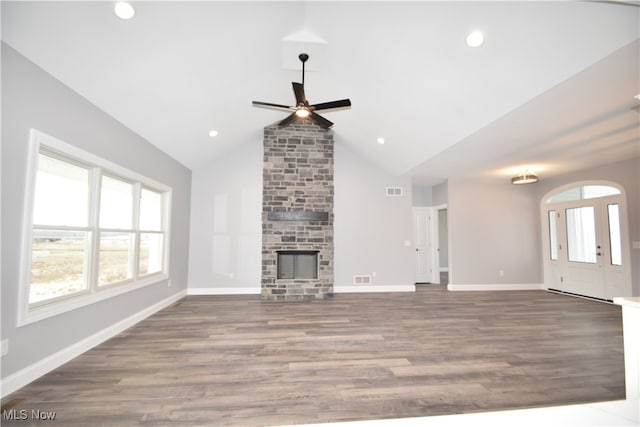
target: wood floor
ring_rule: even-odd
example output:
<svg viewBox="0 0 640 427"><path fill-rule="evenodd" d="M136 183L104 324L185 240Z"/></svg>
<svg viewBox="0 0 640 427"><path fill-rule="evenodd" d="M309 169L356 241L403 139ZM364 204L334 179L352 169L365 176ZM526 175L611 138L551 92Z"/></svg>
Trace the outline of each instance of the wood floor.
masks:
<svg viewBox="0 0 640 427"><path fill-rule="evenodd" d="M625 395L621 309L617 306L539 291L495 292L448 292L439 286L420 286L417 293L371 294L337 294L334 299L311 302L262 302L255 296L189 296L4 399L2 409L55 411L58 425L150 425L263 426L435 415L623 399Z"/></svg>

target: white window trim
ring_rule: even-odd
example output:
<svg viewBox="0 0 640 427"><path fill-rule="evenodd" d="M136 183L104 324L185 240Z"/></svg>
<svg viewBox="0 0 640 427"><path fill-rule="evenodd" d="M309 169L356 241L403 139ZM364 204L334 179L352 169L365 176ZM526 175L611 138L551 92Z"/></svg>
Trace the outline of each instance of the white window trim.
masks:
<svg viewBox="0 0 640 427"><path fill-rule="evenodd" d="M21 249L19 301L17 327L27 325L57 315L151 285L169 280L169 259L172 189L168 186L134 172L35 129L30 129L28 155L26 171L26 186L23 215L22 245ZM49 302L36 307L29 307L29 284L31 276L31 258L33 223L33 209L38 157L42 146L56 152L107 171L109 175L116 174L128 180L139 182L144 186L163 193L163 201L164 267L163 271L141 276L136 280L128 280L102 286L54 299Z"/></svg>

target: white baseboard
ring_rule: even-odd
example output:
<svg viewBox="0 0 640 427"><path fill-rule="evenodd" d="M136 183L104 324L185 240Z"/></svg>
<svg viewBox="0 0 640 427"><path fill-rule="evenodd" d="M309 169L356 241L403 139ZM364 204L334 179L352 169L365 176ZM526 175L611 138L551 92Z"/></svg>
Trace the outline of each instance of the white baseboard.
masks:
<svg viewBox="0 0 640 427"><path fill-rule="evenodd" d="M545 289L544 284L536 283L530 284L458 284L447 284L447 290L452 291L503 291L526 290L541 290Z"/></svg>
<svg viewBox="0 0 640 427"><path fill-rule="evenodd" d="M206 288L187 288L188 295L260 295L261 291L260 287L231 287L217 288L210 287Z"/></svg>
<svg viewBox="0 0 640 427"><path fill-rule="evenodd" d="M352 286L334 286L334 293L365 293L388 292L415 292L415 285L399 285L395 286L391 285L387 286L367 286L356 285Z"/></svg>
<svg viewBox="0 0 640 427"><path fill-rule="evenodd" d="M26 367L2 380L0 384L0 394L2 398L26 385L40 377L64 364L85 352L118 334L157 312L181 299L187 295L187 291L183 290L96 333L37 362L31 365Z"/></svg>
<svg viewBox="0 0 640 427"><path fill-rule="evenodd" d="M188 295L261 295L261 288L245 287L227 287L225 288L187 288ZM334 293L363 293L386 292L415 292L415 285L387 286L359 286L334 286Z"/></svg>

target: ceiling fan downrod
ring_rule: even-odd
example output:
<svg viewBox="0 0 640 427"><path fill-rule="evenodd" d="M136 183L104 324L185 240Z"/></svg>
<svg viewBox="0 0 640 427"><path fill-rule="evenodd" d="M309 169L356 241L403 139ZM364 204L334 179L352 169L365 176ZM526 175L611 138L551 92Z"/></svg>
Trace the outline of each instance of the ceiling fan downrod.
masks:
<svg viewBox="0 0 640 427"><path fill-rule="evenodd" d="M305 62L309 59L309 55L305 53L301 53L300 55L299 53L299 58L302 63L302 85L304 85L305 75Z"/></svg>

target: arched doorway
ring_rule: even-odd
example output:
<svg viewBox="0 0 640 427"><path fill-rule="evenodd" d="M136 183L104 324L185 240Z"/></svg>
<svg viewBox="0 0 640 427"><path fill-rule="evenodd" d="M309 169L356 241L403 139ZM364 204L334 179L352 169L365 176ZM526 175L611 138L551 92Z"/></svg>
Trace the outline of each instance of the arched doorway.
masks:
<svg viewBox="0 0 640 427"><path fill-rule="evenodd" d="M542 198L541 205L545 288L552 290L611 301L615 297L632 295L628 225L625 193L622 187L615 183L602 181L588 181L575 183L563 186L548 193Z"/></svg>

